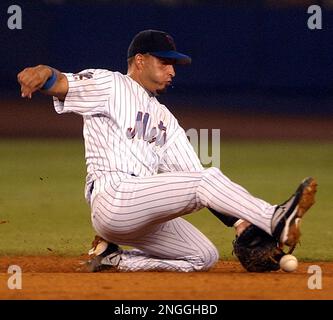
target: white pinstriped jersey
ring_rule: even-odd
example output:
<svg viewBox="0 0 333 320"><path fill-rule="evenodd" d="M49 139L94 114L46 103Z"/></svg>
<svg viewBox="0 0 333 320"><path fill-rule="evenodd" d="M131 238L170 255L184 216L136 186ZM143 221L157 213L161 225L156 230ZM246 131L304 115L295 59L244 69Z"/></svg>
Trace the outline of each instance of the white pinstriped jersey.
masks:
<svg viewBox="0 0 333 320"><path fill-rule="evenodd" d="M128 76L120 73L101 69L87 69L77 74L65 73L69 83L69 89L64 103L54 97L55 110L59 113L72 112L82 115L84 120L84 127L83 131L85 142L85 151L87 170L86 198L89 202L89 194L90 184L101 177L109 177L112 183L116 183L128 175L143 176L150 176L159 172L182 171L194 171L203 170L200 162L188 140L185 133L169 110L135 81Z"/></svg>
<svg viewBox="0 0 333 320"><path fill-rule="evenodd" d="M127 271L148 270L187 271L207 270L218 260L218 253L213 244L197 229L181 217L205 207L254 223L267 232L271 233L271 217L276 207L250 195L245 189L231 181L217 168L204 169L187 138L185 133L169 110L161 104L142 87L128 76L117 72L95 69L88 69L76 74L65 74L69 82L69 89L64 103L54 98L55 109L58 113L73 112L83 115L86 161L87 167L86 198L91 206L91 216L93 227L99 235L108 241L123 245L133 246L137 250L121 251L117 269ZM92 194L90 185L95 182Z"/></svg>

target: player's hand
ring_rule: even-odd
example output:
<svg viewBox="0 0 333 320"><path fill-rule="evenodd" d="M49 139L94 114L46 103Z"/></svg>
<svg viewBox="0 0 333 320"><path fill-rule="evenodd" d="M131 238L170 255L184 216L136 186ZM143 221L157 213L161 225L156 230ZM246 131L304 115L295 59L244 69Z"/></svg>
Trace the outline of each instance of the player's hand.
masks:
<svg viewBox="0 0 333 320"><path fill-rule="evenodd" d="M23 98L28 97L26 98L31 98L33 93L41 88L48 79L52 74L52 70L48 67L43 65L37 65L39 66L26 68L17 75L17 77L18 81L21 86L21 95Z"/></svg>

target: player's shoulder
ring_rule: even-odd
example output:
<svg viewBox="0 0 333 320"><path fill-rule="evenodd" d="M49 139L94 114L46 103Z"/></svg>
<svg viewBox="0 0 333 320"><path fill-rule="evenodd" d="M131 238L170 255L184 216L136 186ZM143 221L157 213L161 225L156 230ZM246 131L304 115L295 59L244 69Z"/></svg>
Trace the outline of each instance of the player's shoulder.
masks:
<svg viewBox="0 0 333 320"><path fill-rule="evenodd" d="M162 111L168 114L172 115L171 111L163 104L161 103L156 99L156 103L157 102L159 107L161 110Z"/></svg>
<svg viewBox="0 0 333 320"><path fill-rule="evenodd" d="M158 105L160 110L174 118L174 116L167 106L159 102L158 99L155 98L155 100Z"/></svg>
<svg viewBox="0 0 333 320"><path fill-rule="evenodd" d="M124 87L126 84L126 80L127 82L126 76L121 73L117 71L113 71L106 69L98 69L88 68L90 69L85 69L77 73L72 74L74 81L86 81L91 82L97 84L103 85L104 86L107 82L110 86L115 87L120 87L118 86Z"/></svg>
<svg viewBox="0 0 333 320"><path fill-rule="evenodd" d="M178 120L176 118L166 105L162 104L156 99L156 100L158 103L160 111L164 113L165 117L168 119L168 122L177 126L178 124Z"/></svg>
<svg viewBox="0 0 333 320"><path fill-rule="evenodd" d="M75 80L86 80L93 79L97 80L102 79L107 79L108 81L112 81L116 79L119 81L120 77L124 79L125 76L119 72L113 71L106 69L87 68L76 73L72 73L73 76Z"/></svg>
<svg viewBox="0 0 333 320"><path fill-rule="evenodd" d="M112 73L115 79L117 79L119 81L128 82L129 77L126 75L118 71L113 71Z"/></svg>
<svg viewBox="0 0 333 320"><path fill-rule="evenodd" d="M87 78L87 79L96 77L101 76L110 76L115 72L105 69L98 69L88 68L90 69L85 69L76 73L74 73L74 77L76 75Z"/></svg>
<svg viewBox="0 0 333 320"><path fill-rule="evenodd" d="M128 82L128 76L125 75L118 71L113 71L105 69L87 69L86 72L91 73L96 76L99 77L108 77L112 78L117 85L122 85Z"/></svg>

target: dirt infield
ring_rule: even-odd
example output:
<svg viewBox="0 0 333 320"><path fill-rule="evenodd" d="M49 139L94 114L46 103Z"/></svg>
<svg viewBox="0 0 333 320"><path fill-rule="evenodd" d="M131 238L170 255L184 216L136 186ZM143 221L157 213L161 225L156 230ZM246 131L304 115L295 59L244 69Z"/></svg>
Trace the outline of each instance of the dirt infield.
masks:
<svg viewBox="0 0 333 320"><path fill-rule="evenodd" d="M86 256L72 257L44 256L46 257L0 257L0 299L86 299L90 300L101 299L124 300L240 300L248 299L271 300L312 300L333 299L333 263L321 262L301 263L297 271L293 273L287 273L280 271L272 273L258 274L245 272L237 261L221 261L212 269L208 272L188 273L153 272L137 272L133 273L117 272L87 273L82 264L86 260ZM9 265L19 265L22 270L22 290L12 290L8 289L7 283L12 275L8 271ZM314 275L307 272L310 265L319 265L322 271L322 289L308 289L309 278Z"/></svg>

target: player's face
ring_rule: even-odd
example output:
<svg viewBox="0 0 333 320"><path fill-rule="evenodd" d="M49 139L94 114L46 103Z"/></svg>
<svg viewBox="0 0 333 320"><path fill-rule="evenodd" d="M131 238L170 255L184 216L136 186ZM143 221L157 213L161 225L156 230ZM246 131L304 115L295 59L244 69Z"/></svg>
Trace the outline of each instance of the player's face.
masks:
<svg viewBox="0 0 333 320"><path fill-rule="evenodd" d="M146 88L150 91L155 94L160 94L166 92L167 88L172 84L172 80L175 75L175 71L174 66L175 60L171 59L158 58L148 54L144 58L144 67L142 70L142 75L144 78L146 84Z"/></svg>

